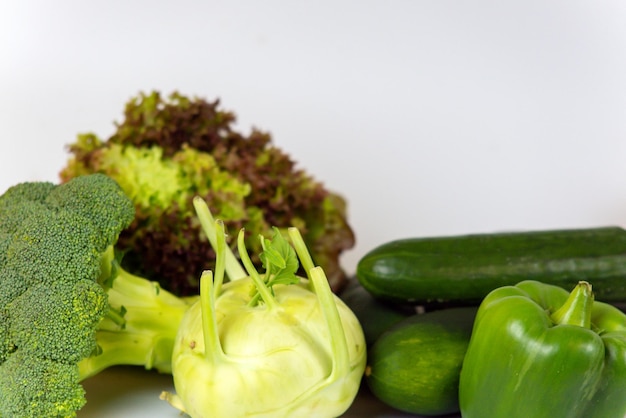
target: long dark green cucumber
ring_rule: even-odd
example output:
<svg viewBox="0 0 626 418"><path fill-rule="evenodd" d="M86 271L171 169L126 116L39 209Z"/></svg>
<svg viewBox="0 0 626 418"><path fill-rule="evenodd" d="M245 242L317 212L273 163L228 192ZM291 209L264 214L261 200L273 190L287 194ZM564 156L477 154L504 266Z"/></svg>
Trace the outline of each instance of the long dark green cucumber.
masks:
<svg viewBox="0 0 626 418"><path fill-rule="evenodd" d="M360 283L376 297L416 302L451 301L478 302L492 290L503 285L511 285L523 280L531 279L562 286L570 291L580 279L591 283L597 300L608 302L626 302L626 231L618 227L598 228L465 235L461 236L404 239L386 243L370 251L358 262L356 275Z"/></svg>

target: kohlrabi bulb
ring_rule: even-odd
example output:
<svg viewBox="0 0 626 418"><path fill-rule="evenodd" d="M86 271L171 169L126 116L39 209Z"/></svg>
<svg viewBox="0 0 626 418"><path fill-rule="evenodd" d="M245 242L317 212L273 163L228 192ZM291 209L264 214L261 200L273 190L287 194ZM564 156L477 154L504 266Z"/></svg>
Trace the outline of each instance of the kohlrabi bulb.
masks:
<svg viewBox="0 0 626 418"><path fill-rule="evenodd" d="M233 264L233 259L220 254L228 252L218 220L218 231L209 229L207 233L218 254L215 276L209 271L202 275L200 300L188 310L180 326L173 354L172 370L176 394L163 394L171 404L194 418L282 417L329 418L340 416L350 407L359 389L366 362L366 345L362 329L354 313L332 292L322 269L314 266L297 230L290 228L289 233L302 264L309 276L307 280L294 275L298 265L296 253L278 231L272 240L263 239L265 274L257 274L244 255L243 233L239 235L240 255L247 270L245 277ZM224 263L231 281L222 285Z"/></svg>

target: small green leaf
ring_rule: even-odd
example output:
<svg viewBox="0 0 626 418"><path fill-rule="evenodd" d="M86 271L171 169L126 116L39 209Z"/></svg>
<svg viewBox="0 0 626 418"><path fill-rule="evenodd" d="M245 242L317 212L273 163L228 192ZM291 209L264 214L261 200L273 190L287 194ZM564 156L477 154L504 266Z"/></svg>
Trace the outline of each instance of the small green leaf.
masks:
<svg viewBox="0 0 626 418"><path fill-rule="evenodd" d="M261 259L266 270L283 269L286 267L286 261L281 252L276 248L272 246L267 246L268 240L263 238L264 250L260 255L260 259Z"/></svg>
<svg viewBox="0 0 626 418"><path fill-rule="evenodd" d="M269 285L271 286L277 284L282 284L286 285L299 283L300 279L292 271L283 270L271 278Z"/></svg>
<svg viewBox="0 0 626 418"><path fill-rule="evenodd" d="M271 240L262 237L261 240L263 251L260 255L260 258L266 271L266 281L269 288L276 284L294 284L300 281L296 275L299 265L297 254L286 238L283 236L278 228L274 227L274 234Z"/></svg>

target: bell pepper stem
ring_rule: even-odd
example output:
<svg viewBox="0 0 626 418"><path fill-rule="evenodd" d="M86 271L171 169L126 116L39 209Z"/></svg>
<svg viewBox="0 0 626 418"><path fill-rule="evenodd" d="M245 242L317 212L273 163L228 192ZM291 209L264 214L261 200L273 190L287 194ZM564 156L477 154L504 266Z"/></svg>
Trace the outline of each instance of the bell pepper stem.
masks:
<svg viewBox="0 0 626 418"><path fill-rule="evenodd" d="M591 314L594 301L594 297L591 284L585 281L580 281L573 290L563 305L557 310L550 315L555 324L564 325L574 325L590 329L591 325Z"/></svg>

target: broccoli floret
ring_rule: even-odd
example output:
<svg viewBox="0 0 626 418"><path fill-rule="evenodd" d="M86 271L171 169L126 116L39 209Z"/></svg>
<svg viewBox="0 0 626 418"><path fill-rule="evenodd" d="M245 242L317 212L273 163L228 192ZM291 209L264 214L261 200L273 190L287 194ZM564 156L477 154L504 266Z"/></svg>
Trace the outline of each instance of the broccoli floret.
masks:
<svg viewBox="0 0 626 418"><path fill-rule="evenodd" d="M337 291L345 284L345 275L338 261L342 252L354 246L354 234L347 221L345 202L342 197L330 191L304 171L297 168L294 159L273 144L270 134L255 129L247 136L234 130L235 114L220 108L218 100L211 102L198 98L189 98L175 92L166 98L155 91L148 94L139 94L126 104L123 123L117 124L115 133L104 141L92 133L82 134L69 146L70 158L60 174L62 182L87 173L105 173L117 181L136 206L136 219L120 236L118 247L126 251L124 266L133 273L159 281L163 287L179 295L197 295L200 273L206 269L213 269L214 252L202 234L193 210L192 199L198 195L209 203L212 213L224 221L228 230L245 229L248 236L270 235L274 226L283 229L294 225L301 231L316 263L323 268L333 289ZM262 251L257 240L249 240L248 253L257 267L263 266L257 255ZM233 250L236 246L234 237L227 237L228 243Z"/></svg>
<svg viewBox="0 0 626 418"><path fill-rule="evenodd" d="M41 283L31 287L11 303L9 308L12 343L17 349L33 358L43 358L53 361L75 364L92 353L95 348L95 340L96 326L107 312L107 299L105 291L96 281L80 280L74 283L70 281L58 281L50 285ZM41 309L42 300L55 309ZM11 311L20 312L19 316L13 315Z"/></svg>
<svg viewBox="0 0 626 418"><path fill-rule="evenodd" d="M41 210L50 191L55 187L53 183L49 182L30 182L19 184L8 189L0 198L0 232L5 233L13 233L19 226L24 219L28 219L32 214L36 214Z"/></svg>
<svg viewBox="0 0 626 418"><path fill-rule="evenodd" d="M135 209L131 201L114 180L101 173L77 177L61 185L33 182L16 185L0 196L0 213L3 220L0 224L0 417L72 417L86 403L81 381L108 367L115 365L137 365L169 373L171 351L179 322L193 299L184 300L160 289L157 283L130 274L119 266L120 256L114 249L120 232L133 221Z"/></svg>
<svg viewBox="0 0 626 418"><path fill-rule="evenodd" d="M24 353L18 350L2 364L2 372L0 376L0 416L5 417L71 417L76 416L76 411L83 407L86 402L84 390L81 385L76 383L79 379L78 370L75 364L50 360L43 358L33 359L28 353Z"/></svg>
<svg viewBox="0 0 626 418"><path fill-rule="evenodd" d="M56 187L54 183L40 181L42 182L25 182L11 187L0 196L0 207L7 205L18 204L22 203L24 201L29 201L42 203L46 200L49 193Z"/></svg>

